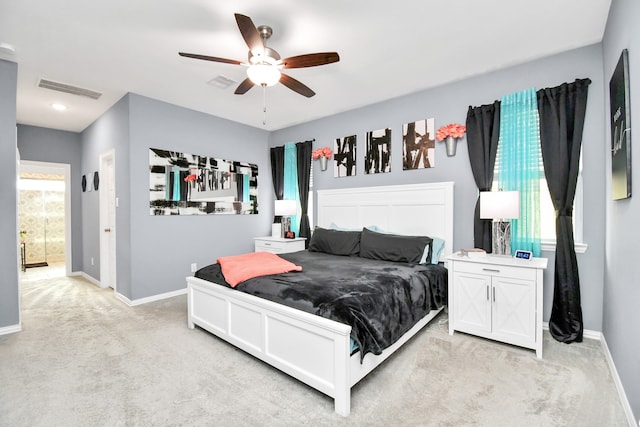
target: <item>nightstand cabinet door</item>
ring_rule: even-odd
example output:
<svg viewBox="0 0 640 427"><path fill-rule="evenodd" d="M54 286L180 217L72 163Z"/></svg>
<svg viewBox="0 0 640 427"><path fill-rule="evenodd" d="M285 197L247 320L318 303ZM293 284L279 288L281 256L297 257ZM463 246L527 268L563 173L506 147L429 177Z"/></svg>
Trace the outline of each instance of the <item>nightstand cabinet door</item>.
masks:
<svg viewBox="0 0 640 427"><path fill-rule="evenodd" d="M490 301L491 276L486 276L464 273L459 273L454 276L454 294L456 299L453 308L454 323L459 330L476 334L491 333L491 327L492 307Z"/></svg>
<svg viewBox="0 0 640 427"><path fill-rule="evenodd" d="M492 278L492 331L495 339L517 345L528 346L535 342L536 324L535 320L536 310L536 285L534 281L514 279Z"/></svg>

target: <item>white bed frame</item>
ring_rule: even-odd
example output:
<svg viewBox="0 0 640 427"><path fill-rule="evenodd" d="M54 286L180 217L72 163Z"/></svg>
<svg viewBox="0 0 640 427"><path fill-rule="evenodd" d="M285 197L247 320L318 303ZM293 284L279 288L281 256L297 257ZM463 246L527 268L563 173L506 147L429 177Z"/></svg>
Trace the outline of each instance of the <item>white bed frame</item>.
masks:
<svg viewBox="0 0 640 427"><path fill-rule="evenodd" d="M188 327L193 328L197 325L334 399L336 413L347 417L350 412L350 389L412 337L441 311L433 310L380 355L367 354L361 364L359 352L350 357L350 326L193 277L187 277L188 291ZM318 191L318 226L327 228L333 223L342 227L363 227L375 225L381 229L399 234L438 236L446 241L443 257L452 253L453 239L453 182L418 184Z"/></svg>

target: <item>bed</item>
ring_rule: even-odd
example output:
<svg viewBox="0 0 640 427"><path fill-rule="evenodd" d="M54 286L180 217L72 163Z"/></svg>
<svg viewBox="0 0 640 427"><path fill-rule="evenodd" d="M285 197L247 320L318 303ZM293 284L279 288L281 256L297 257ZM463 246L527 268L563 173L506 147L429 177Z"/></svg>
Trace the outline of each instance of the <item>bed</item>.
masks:
<svg viewBox="0 0 640 427"><path fill-rule="evenodd" d="M198 326L333 398L336 412L347 417L350 411L350 389L438 315L440 310L432 310L379 354L368 353L363 357L360 351L352 352L351 333L352 327L346 324L195 277L187 277L188 293L188 327ZM374 226L385 231L403 235L433 236L446 241L440 259L452 253L453 231L453 182L438 183L328 190L319 190L317 196L318 227L329 229L338 225L348 230Z"/></svg>

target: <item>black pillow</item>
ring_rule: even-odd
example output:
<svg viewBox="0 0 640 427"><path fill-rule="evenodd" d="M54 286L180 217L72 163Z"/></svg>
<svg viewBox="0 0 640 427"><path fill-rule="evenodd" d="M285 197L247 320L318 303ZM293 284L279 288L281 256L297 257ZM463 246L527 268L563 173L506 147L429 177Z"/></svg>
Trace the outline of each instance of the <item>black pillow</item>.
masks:
<svg viewBox="0 0 640 427"><path fill-rule="evenodd" d="M333 230L316 227L312 235L309 245L308 250L312 252L322 252L335 255L358 255L360 251L360 241L361 231L343 231Z"/></svg>
<svg viewBox="0 0 640 427"><path fill-rule="evenodd" d="M391 234L378 233L365 228L362 232L360 244L360 256L364 258L398 262L415 263L419 263L427 246L429 252L426 259L431 259L431 251L432 239L426 236L407 236Z"/></svg>

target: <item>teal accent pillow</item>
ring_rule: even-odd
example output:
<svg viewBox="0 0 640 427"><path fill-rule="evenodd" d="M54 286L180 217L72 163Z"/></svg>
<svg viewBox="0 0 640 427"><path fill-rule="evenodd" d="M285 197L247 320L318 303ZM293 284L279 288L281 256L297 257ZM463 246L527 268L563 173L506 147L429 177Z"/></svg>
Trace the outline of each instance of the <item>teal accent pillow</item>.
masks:
<svg viewBox="0 0 640 427"><path fill-rule="evenodd" d="M329 227L331 229L339 231L362 231L362 228L358 228L342 227L332 222ZM370 230L378 232L381 232L377 226L373 225L364 227Z"/></svg>
<svg viewBox="0 0 640 427"><path fill-rule="evenodd" d="M431 264L438 264L440 257L445 245L445 241L442 239L436 237L432 237L432 248L431 253L432 251L430 262L431 260ZM420 263L422 264L426 263L426 259L428 255L428 251L426 247L422 258Z"/></svg>

